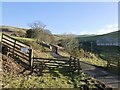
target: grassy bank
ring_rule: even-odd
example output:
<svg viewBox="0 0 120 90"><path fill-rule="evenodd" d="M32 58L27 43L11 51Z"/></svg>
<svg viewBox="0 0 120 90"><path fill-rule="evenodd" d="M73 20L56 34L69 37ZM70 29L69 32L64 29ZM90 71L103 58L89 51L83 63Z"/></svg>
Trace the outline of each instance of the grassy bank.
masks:
<svg viewBox="0 0 120 90"><path fill-rule="evenodd" d="M42 76L30 76L32 75L26 76L12 76L12 77L8 75L3 76L3 80L2 84L3 88L81 88L83 90L86 88L88 89L93 88L97 88L97 89L101 88L105 88L105 86L103 84L96 80L84 74L82 74L78 76L73 75L69 76L65 76L61 74L58 72L56 76L53 74L45 74Z"/></svg>
<svg viewBox="0 0 120 90"><path fill-rule="evenodd" d="M10 36L12 37L19 40L30 41L36 41L36 39L32 38L26 38L14 36Z"/></svg>

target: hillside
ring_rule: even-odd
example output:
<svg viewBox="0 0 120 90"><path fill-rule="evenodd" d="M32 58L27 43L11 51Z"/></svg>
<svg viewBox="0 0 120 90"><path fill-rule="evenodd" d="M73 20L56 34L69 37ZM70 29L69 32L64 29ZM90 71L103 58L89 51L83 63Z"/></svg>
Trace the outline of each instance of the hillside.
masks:
<svg viewBox="0 0 120 90"><path fill-rule="evenodd" d="M77 37L85 37L96 36L96 34L86 34L82 35L77 35Z"/></svg>
<svg viewBox="0 0 120 90"><path fill-rule="evenodd" d="M79 42L92 42L90 41L97 43L118 43L118 39L119 39L120 39L120 38L118 38L120 36L117 34L120 34L120 31L117 31L113 32L101 35L86 35L88 34L84 35L79 35L65 34L55 34L53 35L55 39L55 40L59 41L58 40L64 39L68 37L75 36L78 38ZM25 34L28 29L15 27L9 26L0 26L0 31L2 31L2 32L10 35L14 35L15 36L16 35L22 37L20 36L25 37Z"/></svg>
<svg viewBox="0 0 120 90"><path fill-rule="evenodd" d="M39 75L39 72L34 72L29 75L27 74L31 71L26 70L24 73L16 74L20 72L16 72L19 71L23 69L23 67L19 67L17 60L17 59L20 60L20 57L16 57L16 59L15 61L10 58L7 57L9 56L5 56L2 59L5 65L4 69L5 76L4 74L3 79L3 87L6 88L14 87L18 88L22 87L23 88L41 88L39 87L46 88L54 88L58 87L62 88L66 87L73 88L82 88L83 90L86 88L105 88L104 84L103 84L90 76L84 73L83 73L79 75L75 74L76 72L76 70L74 74L73 72L71 73L65 71L69 65L64 66L60 66L63 65L60 60L63 60L66 62L64 59L58 59L61 57L52 56L56 54L51 53L54 52L51 49L44 46L41 46L41 44L38 44L35 39L31 38L26 38L15 36L10 36L21 41L31 46L33 50L33 53L34 57L39 58L46 59L50 59L52 62L52 64L48 63L48 67L50 64L50 70L43 70L43 71L42 75ZM91 53L87 52L89 53L83 51L82 53L81 51L80 57L79 57L81 61L86 62L86 63L102 67L106 67L106 62L99 58L95 55ZM6 27L9 33L9 31L15 32L21 30L25 31L26 29L11 27ZM72 35L54 35L58 40L63 39L64 39L71 36ZM68 55L65 51L62 51L58 50L58 53L60 53L60 55L67 57L69 57L69 53ZM53 66L57 64L51 60L58 60L59 60L59 64L58 62L57 62L60 68L54 68ZM18 68L14 68L14 66L18 66ZM36 65L39 65L38 61ZM8 74L5 73L6 72L8 72ZM99 65L98 63L99 61ZM9 75L10 73L10 77ZM62 62L63 64L63 61ZM13 64L10 64L11 63ZM13 68L15 69L12 69Z"/></svg>
<svg viewBox="0 0 120 90"><path fill-rule="evenodd" d="M0 26L0 29L3 29L2 32L8 32L6 31L11 32L12 32L21 30L25 32L27 29L23 28L21 28L10 26ZM5 29L6 29L6 30L5 31ZM8 30L7 31L7 29L8 29Z"/></svg>
<svg viewBox="0 0 120 90"><path fill-rule="evenodd" d="M81 41L79 42L88 41L97 41L99 39L103 39L101 38L108 39L114 39L114 40L118 38L118 33L119 35L120 31L117 31L113 32L101 35L96 35L92 36L82 37L78 36L77 38Z"/></svg>
<svg viewBox="0 0 120 90"><path fill-rule="evenodd" d="M19 36L24 36L26 32L27 29L23 28L21 28L10 26L0 26L0 32L5 33L9 35L13 34Z"/></svg>
<svg viewBox="0 0 120 90"><path fill-rule="evenodd" d="M55 35L53 36L57 39L56 40L64 39L68 37L74 36L78 38L77 39L80 41L78 42L92 42L90 41L97 43L97 42L104 43L118 43L118 39L120 34L120 31L116 31L114 32L113 32L101 35L94 35L96 34L88 35L90 34L82 35L77 35L67 34L59 35Z"/></svg>
<svg viewBox="0 0 120 90"><path fill-rule="evenodd" d="M19 88L23 89L32 88L36 89L47 88L53 89L55 88L59 89L57 88L80 88L81 90L85 90L87 87L87 90L92 88L99 89L103 89L107 88L104 84L97 80L83 73L82 74L78 76L73 74L74 75L67 76L63 74L62 74L58 71L53 70L48 73L43 73L45 74L38 76L40 75L33 74L28 75L29 71L23 72L23 67L22 67L13 60L10 58L5 57L7 56L3 56L3 66L4 64L3 71L2 84L2 88L6 89L9 88Z"/></svg>
<svg viewBox="0 0 120 90"><path fill-rule="evenodd" d="M8 56L4 55L2 59L3 65L3 70L2 87L5 88L79 88L84 90L86 88L95 88L102 89L107 87L104 84L97 80L93 78L86 74L82 73L79 75L75 74L77 73L72 73L66 72L65 67L61 66L60 67L64 68L64 69L60 69L56 67L51 67L52 66L52 62L51 64L49 63L50 67L53 68L54 69L43 70L42 75L41 75L38 73L42 71L40 71L35 72L35 71L31 73L32 72L28 70L30 69L26 69L26 66L21 63L20 65L20 57L16 56L14 59L10 58L10 53L8 58ZM53 58L50 53L51 50L48 48L41 46L33 41L26 39L27 40L20 39L30 45L34 51L33 52L34 56L37 57L50 59L52 61ZM41 65L38 61L37 64L37 65ZM61 62L60 60L59 64ZM42 70L40 67L39 71L40 69ZM34 70L36 69L35 67ZM54 60L56 60L55 58Z"/></svg>

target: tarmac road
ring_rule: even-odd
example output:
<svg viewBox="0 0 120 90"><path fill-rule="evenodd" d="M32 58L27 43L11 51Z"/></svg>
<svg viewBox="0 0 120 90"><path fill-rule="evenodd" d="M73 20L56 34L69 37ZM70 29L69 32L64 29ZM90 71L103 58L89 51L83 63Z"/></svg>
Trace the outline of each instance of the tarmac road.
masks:
<svg viewBox="0 0 120 90"><path fill-rule="evenodd" d="M83 72L86 74L90 75L90 76L95 78L100 81L106 85L116 89L119 90L120 90L120 80L118 80L118 75L114 75L109 73L104 69L90 64L85 63L80 61L80 64ZM60 55L54 52L51 52L51 54L54 58L58 59L62 59L65 60L63 59L67 60L65 59L69 60L69 57L60 56Z"/></svg>

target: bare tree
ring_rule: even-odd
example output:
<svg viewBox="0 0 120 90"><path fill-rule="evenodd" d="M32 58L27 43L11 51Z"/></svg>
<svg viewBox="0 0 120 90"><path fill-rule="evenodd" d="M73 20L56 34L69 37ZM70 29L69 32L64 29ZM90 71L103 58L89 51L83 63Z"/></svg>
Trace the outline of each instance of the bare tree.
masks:
<svg viewBox="0 0 120 90"><path fill-rule="evenodd" d="M39 41L41 40L39 39L43 40L41 39L43 36L43 29L44 29L46 25L45 26L42 22L38 21L36 21L34 22L29 24L29 25L31 29L30 28L31 32L31 36L32 38L36 38L38 42Z"/></svg>
<svg viewBox="0 0 120 90"><path fill-rule="evenodd" d="M28 25L32 28L31 29L35 30L36 29L43 30L44 29L46 25L45 26L42 22L38 21L33 22L35 23L31 23Z"/></svg>
<svg viewBox="0 0 120 90"><path fill-rule="evenodd" d="M70 37L65 37L67 38L63 40L62 43L62 44L68 53L73 56L77 56L77 55L79 48L79 43L75 36L68 36Z"/></svg>
<svg viewBox="0 0 120 90"><path fill-rule="evenodd" d="M29 24L29 26L30 26L32 31L30 32L32 33L31 36L32 38L36 38L37 40L37 42L44 42L51 43L53 39L53 35L51 34L50 30L46 29L44 29L46 25L45 25L39 21L35 21L34 23Z"/></svg>

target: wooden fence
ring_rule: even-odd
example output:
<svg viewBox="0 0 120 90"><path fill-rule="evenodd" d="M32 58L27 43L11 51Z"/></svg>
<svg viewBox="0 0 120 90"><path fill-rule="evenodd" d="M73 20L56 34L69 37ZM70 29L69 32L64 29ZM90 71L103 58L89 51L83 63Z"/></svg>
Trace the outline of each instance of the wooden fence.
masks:
<svg viewBox="0 0 120 90"><path fill-rule="evenodd" d="M33 65L32 63L33 70L39 70L37 71L42 70L58 69L59 67L59 69L64 67L64 66L69 64L69 60L60 60L56 59L44 58L39 58L33 57L33 63L32 61Z"/></svg>
<svg viewBox="0 0 120 90"><path fill-rule="evenodd" d="M75 57L71 57L67 60L66 58L66 60L56 59L43 58L39 58L33 57L33 61L32 64L33 70L38 71L36 72L40 72L43 73L41 71L46 69L50 70L51 69L61 69L59 68L64 69L66 69L66 72L75 72L77 69L78 76L80 74L80 70L81 70L79 59L73 58Z"/></svg>
<svg viewBox="0 0 120 90"><path fill-rule="evenodd" d="M81 70L79 59L78 59L74 57L70 56L71 57L65 60L59 59L40 58L34 57L32 54L32 48L31 50L30 46L23 42L14 38L3 33L2 36L2 53L7 55L13 58L14 59L18 58L19 61L24 63L28 65L31 70L34 71L41 73L42 70L46 69L50 70L51 69L60 69L65 70L69 72L73 72L77 71L78 75L80 74L80 68ZM56 53L56 50L54 47L55 51Z"/></svg>
<svg viewBox="0 0 120 90"><path fill-rule="evenodd" d="M2 36L2 53L7 55L15 59L18 58L19 58L19 60L31 66L32 52L32 48L31 50L30 46L23 42L14 38L12 38L12 37L7 35L3 33Z"/></svg>
<svg viewBox="0 0 120 90"><path fill-rule="evenodd" d="M75 57L70 56L69 62L69 66L70 66L72 71L78 70L77 71L79 76L80 72L81 68L82 70L80 63L79 59L78 59Z"/></svg>

